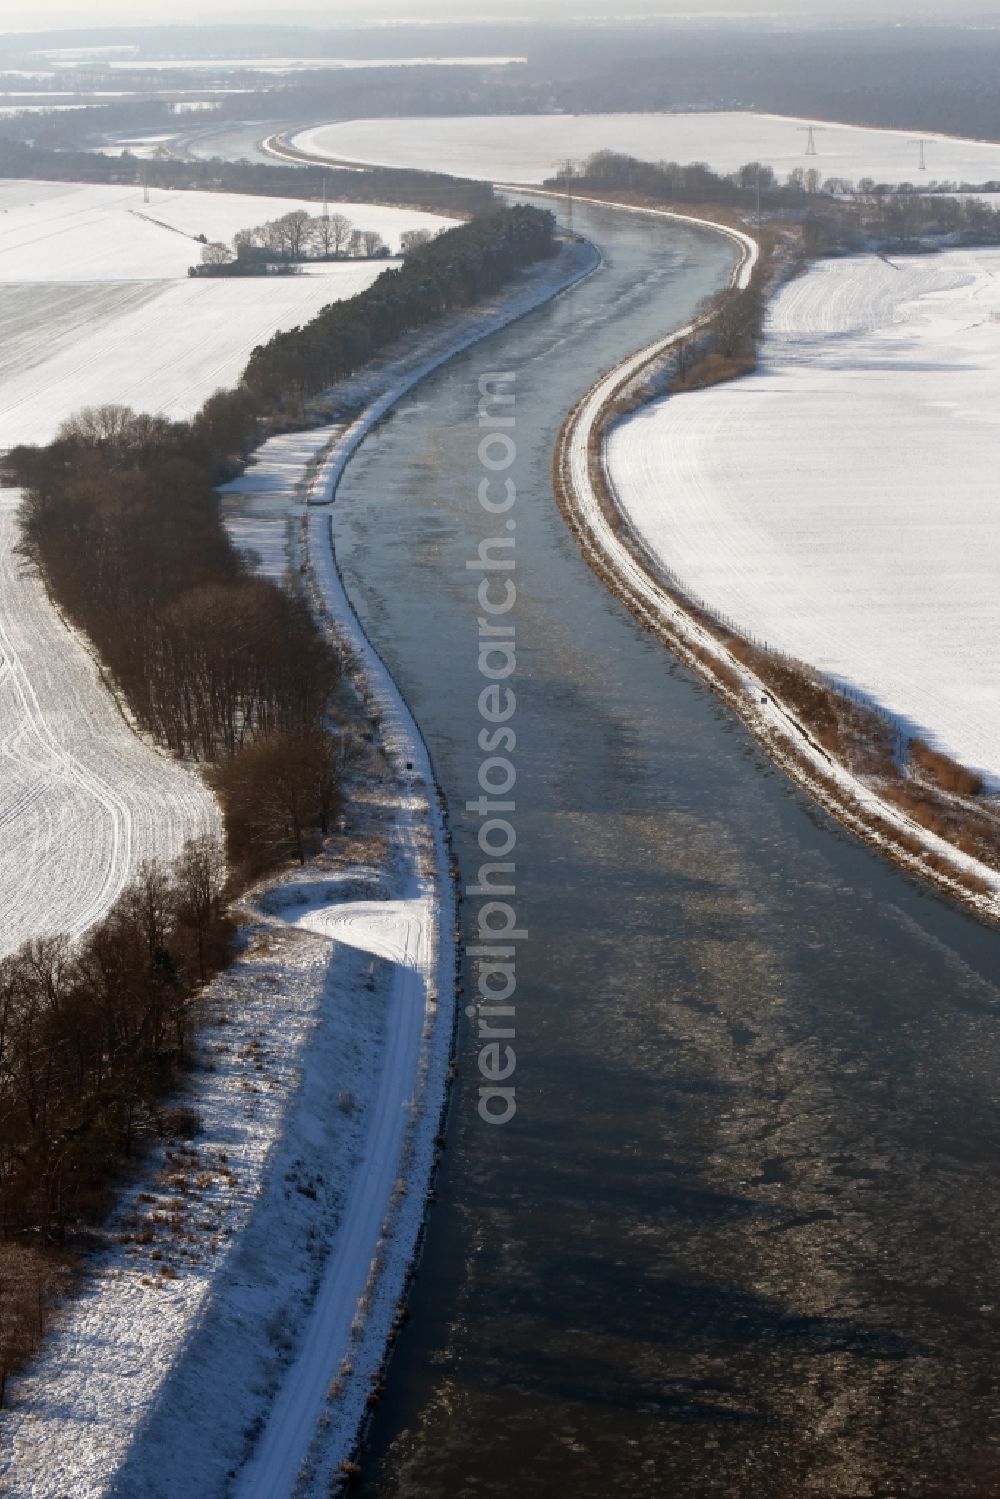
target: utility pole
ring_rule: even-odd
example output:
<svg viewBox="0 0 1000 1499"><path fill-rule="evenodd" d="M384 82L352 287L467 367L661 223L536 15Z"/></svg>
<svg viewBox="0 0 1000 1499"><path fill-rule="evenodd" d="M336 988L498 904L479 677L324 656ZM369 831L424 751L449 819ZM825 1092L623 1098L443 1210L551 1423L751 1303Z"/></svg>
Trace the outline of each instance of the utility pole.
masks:
<svg viewBox="0 0 1000 1499"><path fill-rule="evenodd" d="M562 164L562 174L565 178L567 201L567 227L569 233L573 234L573 190L572 186L575 168L574 162L570 159L566 159Z"/></svg>
<svg viewBox="0 0 1000 1499"><path fill-rule="evenodd" d="M928 170L926 162L926 157L925 152L927 146L933 143L925 138L917 138L910 141L910 145L916 145L919 149L919 170L924 171Z"/></svg>

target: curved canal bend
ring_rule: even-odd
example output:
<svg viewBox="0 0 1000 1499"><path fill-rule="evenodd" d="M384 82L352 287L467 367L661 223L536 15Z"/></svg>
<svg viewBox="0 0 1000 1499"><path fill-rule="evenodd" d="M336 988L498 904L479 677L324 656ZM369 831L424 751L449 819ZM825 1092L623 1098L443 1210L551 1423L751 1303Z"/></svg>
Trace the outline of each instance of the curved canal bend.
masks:
<svg viewBox="0 0 1000 1499"><path fill-rule="evenodd" d="M738 723L610 598L584 562L555 508L549 476L553 442L564 413L601 370L689 313L728 273L731 249L717 238L597 209L579 209L579 226L603 248L606 266L556 302L470 351L420 386L350 465L335 508L339 555L353 602L421 721L449 801L464 880L475 882L478 818L461 810L478 792L477 576L464 568L493 524L477 503L477 380L484 370L516 371L517 411L517 913L530 935L518 952L517 1118L501 1129L479 1121L473 1025L461 1018L461 1060L445 1161L423 1261L366 1456L364 1494L406 1499L467 1495L969 1495L995 1491L994 1403L997 1080L1000 1076L996 935L913 883L841 832L778 773Z"/></svg>

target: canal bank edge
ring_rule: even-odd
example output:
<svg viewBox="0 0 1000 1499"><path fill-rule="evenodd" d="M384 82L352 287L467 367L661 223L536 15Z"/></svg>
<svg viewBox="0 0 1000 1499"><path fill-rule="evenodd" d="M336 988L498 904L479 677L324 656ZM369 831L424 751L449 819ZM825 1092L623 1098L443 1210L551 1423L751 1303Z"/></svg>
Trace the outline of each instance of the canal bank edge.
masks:
<svg viewBox="0 0 1000 1499"><path fill-rule="evenodd" d="M298 547L305 560L307 586L315 614L344 653L352 682L377 733L398 787L423 797L422 821L433 837L436 905L436 947L417 1077L414 1087L403 1165L387 1209L374 1273L343 1364L349 1371L327 1392L307 1463L316 1480L344 1487L358 1476L360 1452L384 1386L384 1379L396 1337L407 1319L406 1292L418 1270L437 1170L445 1143L444 1131L455 1072L460 973L458 940L461 893L445 803L429 750L397 684L368 637L349 600L336 557L334 513L330 508L347 464L373 429L417 383L464 350L540 307L594 272L602 261L596 248L585 241L583 247L566 245L554 275L533 276L528 288L506 299L471 329L461 329L444 350L419 357L343 431L338 430L308 478Z"/></svg>

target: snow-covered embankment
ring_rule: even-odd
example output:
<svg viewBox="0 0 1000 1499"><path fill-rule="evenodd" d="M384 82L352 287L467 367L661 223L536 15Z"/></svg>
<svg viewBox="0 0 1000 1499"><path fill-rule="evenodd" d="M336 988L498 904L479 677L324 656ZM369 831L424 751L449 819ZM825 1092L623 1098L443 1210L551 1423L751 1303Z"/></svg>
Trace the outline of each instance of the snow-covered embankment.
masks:
<svg viewBox="0 0 1000 1499"><path fill-rule="evenodd" d="M905 865L942 884L986 914L1000 914L1000 873L923 827L824 750L797 717L727 646L702 612L690 607L684 584L641 525L636 523L608 465L604 428L613 403L634 384L643 371L698 328L694 323L653 342L599 379L568 417L557 444L556 465L561 501L592 564L652 632L663 635L678 654L709 680L731 703L774 757L847 825ZM743 271L736 270L734 285L746 272L745 256ZM705 392L688 398L700 402Z"/></svg>

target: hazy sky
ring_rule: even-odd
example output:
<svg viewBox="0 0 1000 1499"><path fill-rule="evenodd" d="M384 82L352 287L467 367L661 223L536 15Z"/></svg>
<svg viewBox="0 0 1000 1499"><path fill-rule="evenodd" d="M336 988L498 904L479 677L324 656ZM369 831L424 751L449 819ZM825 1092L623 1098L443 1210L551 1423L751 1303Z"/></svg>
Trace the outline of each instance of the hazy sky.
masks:
<svg viewBox="0 0 1000 1499"><path fill-rule="evenodd" d="M962 14L1000 20L1000 0L627 0L624 6L605 0L499 0L495 6L463 0L338 0L291 0L279 9L253 0L39 0L35 5L22 0L0 0L0 31L60 26L88 27L120 23L140 24L218 20L300 23L330 26L346 20L408 19L412 21L456 19L510 21L520 15L564 19L574 16L607 16L620 22L627 15L720 19L781 18L805 20L914 20L957 21Z"/></svg>

